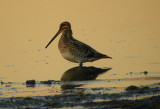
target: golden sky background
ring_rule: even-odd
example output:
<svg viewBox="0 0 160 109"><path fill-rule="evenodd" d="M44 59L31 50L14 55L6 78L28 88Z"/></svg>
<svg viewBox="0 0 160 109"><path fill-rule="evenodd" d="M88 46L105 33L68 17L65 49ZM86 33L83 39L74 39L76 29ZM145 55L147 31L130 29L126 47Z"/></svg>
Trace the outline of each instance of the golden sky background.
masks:
<svg viewBox="0 0 160 109"><path fill-rule="evenodd" d="M113 57L113 60L103 60L92 63L87 63L84 65L91 65L99 67L103 67L108 66L116 69L111 72L128 72L128 69L135 71L147 70L156 72L160 70L158 66L160 62L160 14L160 0L78 0L66 0L61 1L57 0L0 0L0 52L1 50L0 59L1 60L0 67L0 76L10 75L6 79L14 81L19 76L23 80L35 78L38 79L44 79L53 78L59 79L63 72L68 69L77 65L69 63L62 57L58 49L58 41L60 36L46 49L44 49L46 45L57 31L61 22L68 21L71 23L74 37L79 40L86 43L94 48L98 51ZM149 65L149 63L154 63L157 65ZM130 57L135 59L128 59L125 57ZM107 62L107 65L103 64ZM135 63L135 65L130 65Z"/></svg>

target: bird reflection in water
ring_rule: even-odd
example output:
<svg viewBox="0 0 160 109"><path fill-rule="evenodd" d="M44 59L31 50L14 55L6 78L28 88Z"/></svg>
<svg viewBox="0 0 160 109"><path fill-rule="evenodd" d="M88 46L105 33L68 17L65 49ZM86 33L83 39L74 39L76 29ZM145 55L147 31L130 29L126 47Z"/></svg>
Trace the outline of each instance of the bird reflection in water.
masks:
<svg viewBox="0 0 160 109"><path fill-rule="evenodd" d="M78 67L80 66L76 67L70 69L65 72L64 73L61 78L61 81L66 81L64 82L69 81L71 82L66 82L69 84L65 84L61 86L62 90L69 89L73 89L73 88L81 86L83 84L72 84L71 81L82 81L91 80L95 80L99 75L104 73L112 69L110 68L104 68L104 69L93 67L84 67L86 66Z"/></svg>

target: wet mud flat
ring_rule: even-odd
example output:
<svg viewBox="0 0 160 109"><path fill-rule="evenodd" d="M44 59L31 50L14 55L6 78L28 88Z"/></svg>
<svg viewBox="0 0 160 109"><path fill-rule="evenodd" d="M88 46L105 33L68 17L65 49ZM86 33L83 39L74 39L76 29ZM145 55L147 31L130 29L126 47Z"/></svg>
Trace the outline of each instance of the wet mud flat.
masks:
<svg viewBox="0 0 160 109"><path fill-rule="evenodd" d="M139 87L131 85L132 86L125 87L123 91L119 92L111 93L105 93L108 92L114 92L114 90L119 90L119 89L115 87L105 88L75 88L80 86L81 85L66 84L62 83L59 81L54 81L48 80L50 81L41 81L40 84L48 87L48 85L54 85L53 82L61 86L61 92L57 94L53 94L41 96L35 96L15 97L1 97L0 100L0 107L3 108L78 108L76 109L84 108L88 109L89 108L95 109L116 108L133 108L138 109L136 108L151 109L149 108L159 109L160 107L160 88L158 87L153 87L145 86ZM29 83L24 85L26 85L26 87L37 87L36 84L38 84L34 81L29 81ZM157 83L156 86L159 86L160 83ZM31 84L30 85L30 86L27 85Z"/></svg>
<svg viewBox="0 0 160 109"><path fill-rule="evenodd" d="M1 108L63 108L67 107L76 108L91 108L95 109L95 108L99 109L108 108L133 108L137 109L138 108L149 109L153 108L155 109L159 109L160 107L160 96L155 96L148 98L136 100L119 100L103 101L97 102L93 101L91 101L95 99L95 95L85 95L85 97L83 96L84 97L77 95L64 95L62 96L52 96L34 97L28 97L22 98L24 97L14 98L10 98L3 100L2 99L0 104ZM86 98L86 97L90 97L91 98Z"/></svg>

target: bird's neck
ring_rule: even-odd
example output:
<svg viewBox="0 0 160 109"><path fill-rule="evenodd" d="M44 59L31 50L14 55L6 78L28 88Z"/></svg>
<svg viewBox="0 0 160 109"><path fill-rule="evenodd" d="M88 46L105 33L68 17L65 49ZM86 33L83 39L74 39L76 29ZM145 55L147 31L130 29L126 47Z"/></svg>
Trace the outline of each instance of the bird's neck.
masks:
<svg viewBox="0 0 160 109"><path fill-rule="evenodd" d="M64 30L63 34L62 32L62 37L66 39L73 39L72 32L72 30Z"/></svg>

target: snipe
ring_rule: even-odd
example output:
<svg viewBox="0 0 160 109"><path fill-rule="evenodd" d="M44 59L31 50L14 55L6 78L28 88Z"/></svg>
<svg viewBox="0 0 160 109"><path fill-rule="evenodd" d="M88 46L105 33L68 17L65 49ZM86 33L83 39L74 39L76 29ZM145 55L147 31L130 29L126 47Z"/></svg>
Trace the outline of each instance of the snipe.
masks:
<svg viewBox="0 0 160 109"><path fill-rule="evenodd" d="M54 39L61 33L62 33L62 35L59 41L59 42L58 46L61 53L63 57L67 60L72 61L70 62L80 63L80 66L82 66L82 63L88 62L92 62L96 60L98 60L104 58L108 58L112 59L112 58L104 54L98 52L88 45L75 39L72 35L71 24L68 22L64 22L60 24L59 30L56 34L47 45L45 48L47 48Z"/></svg>

